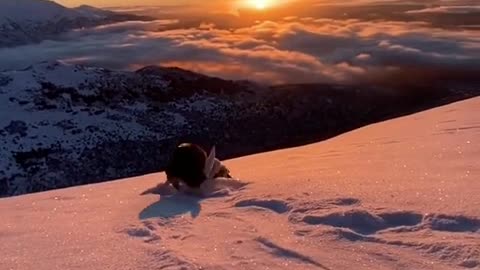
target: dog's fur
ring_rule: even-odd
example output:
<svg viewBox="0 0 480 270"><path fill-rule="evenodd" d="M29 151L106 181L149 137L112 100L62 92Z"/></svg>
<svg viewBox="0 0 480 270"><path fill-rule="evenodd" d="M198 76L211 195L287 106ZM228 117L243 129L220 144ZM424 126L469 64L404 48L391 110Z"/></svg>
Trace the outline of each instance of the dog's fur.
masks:
<svg viewBox="0 0 480 270"><path fill-rule="evenodd" d="M173 153L170 159L166 170L167 180L178 190L181 181L191 188L199 188L202 183L206 180L206 176L204 173L204 169L207 156L206 152L199 146L191 143L185 143L178 146Z"/></svg>
<svg viewBox="0 0 480 270"><path fill-rule="evenodd" d="M211 178L224 177L231 178L229 170L217 159L215 157L215 148L213 148L209 156L206 153L200 146L190 143L183 143L176 148L169 161L166 171L167 181L178 190L180 190L180 184L183 183L189 188L194 189L198 189L207 180Z"/></svg>

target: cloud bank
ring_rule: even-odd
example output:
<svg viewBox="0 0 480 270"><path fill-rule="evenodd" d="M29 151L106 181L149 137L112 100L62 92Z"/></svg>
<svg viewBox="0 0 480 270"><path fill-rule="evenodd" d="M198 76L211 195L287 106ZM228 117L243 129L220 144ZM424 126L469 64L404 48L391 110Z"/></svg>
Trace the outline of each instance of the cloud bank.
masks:
<svg viewBox="0 0 480 270"><path fill-rule="evenodd" d="M478 6L442 6L427 8L422 9L418 10L413 10L406 12L412 14L416 14L427 13L425 14L434 13L457 14L462 14L479 13L480 11L480 5Z"/></svg>

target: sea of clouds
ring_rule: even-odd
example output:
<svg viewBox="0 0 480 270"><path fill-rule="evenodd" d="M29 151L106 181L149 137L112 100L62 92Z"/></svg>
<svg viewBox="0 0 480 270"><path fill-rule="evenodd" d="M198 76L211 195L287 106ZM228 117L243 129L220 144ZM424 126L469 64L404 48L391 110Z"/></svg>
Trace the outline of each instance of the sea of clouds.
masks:
<svg viewBox="0 0 480 270"><path fill-rule="evenodd" d="M332 1L297 2L288 7L272 9L271 14L258 14L252 11L234 14L183 15L179 8L167 14L162 7L157 20L146 22L132 21L73 31L55 40L44 41L38 44L0 49L0 69L18 69L40 61L57 59L72 63L92 65L115 69L126 69L133 70L149 65L177 66L206 74L229 79L248 79L268 83L294 83L317 82L358 83L406 81L430 82L437 79L476 80L480 69L480 2L464 0L411 2L405 1L374 1L358 0L343 5ZM155 8L144 9L151 15ZM141 13L143 8L135 7L135 11Z"/></svg>

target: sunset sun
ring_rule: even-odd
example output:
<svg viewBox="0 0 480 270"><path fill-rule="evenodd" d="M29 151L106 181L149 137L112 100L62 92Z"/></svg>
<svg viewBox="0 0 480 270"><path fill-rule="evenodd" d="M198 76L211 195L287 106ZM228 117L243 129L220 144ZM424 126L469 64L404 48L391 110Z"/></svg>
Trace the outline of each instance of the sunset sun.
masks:
<svg viewBox="0 0 480 270"><path fill-rule="evenodd" d="M249 0L248 2L251 7L259 10L263 10L267 8L271 5L271 0Z"/></svg>

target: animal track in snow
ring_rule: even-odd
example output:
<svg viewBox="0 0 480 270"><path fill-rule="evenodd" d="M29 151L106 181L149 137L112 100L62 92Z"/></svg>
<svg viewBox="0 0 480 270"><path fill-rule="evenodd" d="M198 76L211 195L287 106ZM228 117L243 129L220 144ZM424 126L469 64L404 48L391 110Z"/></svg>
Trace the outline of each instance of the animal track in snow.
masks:
<svg viewBox="0 0 480 270"><path fill-rule="evenodd" d="M191 224L183 219L178 219L160 218L156 220L149 220L143 221L138 225L132 225L128 228L122 230L119 232L124 233L133 238L139 239L146 243L150 243L155 242L159 240L168 240L166 239L174 240L183 241L192 236L189 232L189 225Z"/></svg>
<svg viewBox="0 0 480 270"><path fill-rule="evenodd" d="M478 266L480 266L480 262L477 260L464 260L463 262L459 264L461 266L467 268L472 268L472 269Z"/></svg>
<svg viewBox="0 0 480 270"><path fill-rule="evenodd" d="M480 219L473 218L459 215L457 216L453 216L441 214L436 215L428 215L424 218L424 222L430 229L438 231L457 232L475 232L480 233Z"/></svg>
<svg viewBox="0 0 480 270"><path fill-rule="evenodd" d="M248 208L258 210L265 210L274 212L278 214L284 214L288 212L299 213L306 213L314 210L335 208L342 207L347 207L360 204L360 200L353 198L344 197L346 198L338 198L323 200L316 201L298 202L292 199L283 200L279 199L246 199L237 201L234 206L238 208Z"/></svg>
<svg viewBox="0 0 480 270"><path fill-rule="evenodd" d="M158 235L154 233L155 228L153 226L147 225L144 227L137 227L133 226L129 228L125 229L121 231L131 237L140 239L144 241L146 243L148 243L162 239Z"/></svg>
<svg viewBox="0 0 480 270"><path fill-rule="evenodd" d="M140 237L140 238L144 237L148 237L152 236L152 234L150 230L143 228L130 228L132 229L127 229L126 232L129 235L133 237Z"/></svg>
<svg viewBox="0 0 480 270"><path fill-rule="evenodd" d="M333 203L327 204L327 201L303 203L298 207L293 207L289 214L289 221L297 225L295 235L302 237L307 236L311 237L332 238L336 241L343 240L354 242L360 241L368 243L382 244L395 247L412 249L427 256L435 256L447 263L465 268L474 268L479 266L480 248L477 244L480 240L480 218L458 215L436 214L424 214L412 211L390 211L383 209L370 210L357 206L361 202L352 200L353 204L340 204L332 208ZM443 238L444 232L453 233L462 233L467 241L457 240L455 236L448 239ZM420 240L408 234L426 231L429 236Z"/></svg>
<svg viewBox="0 0 480 270"><path fill-rule="evenodd" d="M330 213L323 215L305 215L302 219L303 222L310 225L327 225L335 227L347 228L359 233L364 234L370 234L380 230L386 227L384 222L379 216L373 215L366 211L362 210L350 210L346 212L338 212Z"/></svg>
<svg viewBox="0 0 480 270"><path fill-rule="evenodd" d="M285 201L272 199L268 200L250 199L246 200L242 200L235 203L235 207L244 207L253 208L272 211L276 213L281 214L288 212L290 209L289 205Z"/></svg>
<svg viewBox="0 0 480 270"><path fill-rule="evenodd" d="M341 197L342 198L337 198L321 200L317 200L313 201L309 200L305 201L295 202L292 208L292 213L307 213L314 212L318 210L338 209L340 207L348 207L361 204L361 201L355 198Z"/></svg>
<svg viewBox="0 0 480 270"><path fill-rule="evenodd" d="M327 200L325 201L327 204L341 206L348 206L355 205L360 203L360 200L359 200L355 198L351 198L345 197L347 198L339 198Z"/></svg>
<svg viewBox="0 0 480 270"><path fill-rule="evenodd" d="M347 228L355 232L367 235L375 233L387 229L398 232L405 231L414 231L422 229L430 229L434 231L463 232L471 232L475 233L480 231L480 220L463 216L452 216L440 214L436 215L423 215L418 213L406 211L392 212L386 212L377 214L361 209L353 209L346 211L340 211L317 215L306 215L300 220L309 225L325 225L342 228Z"/></svg>

